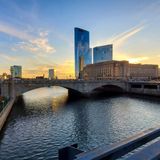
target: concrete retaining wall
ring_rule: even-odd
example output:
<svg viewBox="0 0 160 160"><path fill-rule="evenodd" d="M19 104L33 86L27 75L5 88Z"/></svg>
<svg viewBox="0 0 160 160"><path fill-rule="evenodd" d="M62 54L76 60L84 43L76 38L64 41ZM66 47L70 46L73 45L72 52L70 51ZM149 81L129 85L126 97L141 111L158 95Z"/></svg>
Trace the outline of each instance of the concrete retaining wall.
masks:
<svg viewBox="0 0 160 160"><path fill-rule="evenodd" d="M143 88L138 89L134 89L132 88L129 93L135 93L144 95L155 96L160 96L160 90L154 89L141 89Z"/></svg>
<svg viewBox="0 0 160 160"><path fill-rule="evenodd" d="M1 130L2 129L4 125L11 110L15 100L14 98L10 100L0 114L0 132Z"/></svg>

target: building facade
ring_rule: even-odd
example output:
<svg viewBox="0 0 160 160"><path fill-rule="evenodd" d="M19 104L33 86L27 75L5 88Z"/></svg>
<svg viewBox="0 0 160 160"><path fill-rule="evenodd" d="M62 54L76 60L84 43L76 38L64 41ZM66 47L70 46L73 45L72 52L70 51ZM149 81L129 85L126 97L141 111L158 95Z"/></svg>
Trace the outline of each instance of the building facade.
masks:
<svg viewBox="0 0 160 160"><path fill-rule="evenodd" d="M74 41L75 57L75 74L76 78L79 78L79 74L81 70L82 71L84 66L88 65L86 64L91 64L92 62L92 57L90 56L90 52L89 45L90 47L89 40L89 32L83 29L79 28L75 28L74 31Z"/></svg>
<svg viewBox="0 0 160 160"><path fill-rule="evenodd" d="M93 48L93 63L97 63L107 61L111 61L113 57L113 46L111 43L110 45L98 46Z"/></svg>
<svg viewBox="0 0 160 160"><path fill-rule="evenodd" d="M88 52L86 54L84 59L85 63L84 65L87 66L85 65L92 64L92 56L93 58L92 53L92 48L89 48Z"/></svg>
<svg viewBox="0 0 160 160"><path fill-rule="evenodd" d="M87 65L84 69L82 73L82 78L86 80L101 80L114 79L119 80L124 79L124 80L128 78L129 76L129 62L127 61L104 61L106 62L101 62L93 64Z"/></svg>
<svg viewBox="0 0 160 160"><path fill-rule="evenodd" d="M10 69L11 74L11 78L22 78L22 66L21 66L13 65L15 66L11 66Z"/></svg>
<svg viewBox="0 0 160 160"><path fill-rule="evenodd" d="M48 78L51 80L55 78L55 73L54 69L49 69L48 72Z"/></svg>
<svg viewBox="0 0 160 160"><path fill-rule="evenodd" d="M158 76L158 65L144 64L130 64L130 79L134 79L145 80L149 80L155 78L159 77Z"/></svg>
<svg viewBox="0 0 160 160"><path fill-rule="evenodd" d="M120 80L150 80L158 78L158 65L146 64L129 64L129 62L127 61L116 61L112 60L114 61L108 61L96 63L85 66L82 72L82 78L86 80L105 80L109 79Z"/></svg>

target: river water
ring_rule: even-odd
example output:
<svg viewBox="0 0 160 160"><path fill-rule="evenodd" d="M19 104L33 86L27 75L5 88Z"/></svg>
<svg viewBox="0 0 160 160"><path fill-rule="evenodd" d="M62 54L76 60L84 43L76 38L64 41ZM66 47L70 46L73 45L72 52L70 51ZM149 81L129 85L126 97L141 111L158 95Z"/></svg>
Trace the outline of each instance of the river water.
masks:
<svg viewBox="0 0 160 160"><path fill-rule="evenodd" d="M160 119L160 101L152 100L148 100L148 98L137 98L125 96L118 96L95 99L82 99L74 102L66 103L68 95L68 90L60 87L53 87L51 88L42 88L28 92L23 95L24 103L17 103L15 104L7 123L0 136L0 159L5 160L24 160L29 159L33 160L48 159L57 159L58 149L71 144L78 143L79 148L86 151L95 147L106 144L108 145L121 140L137 133L143 130L159 125Z"/></svg>

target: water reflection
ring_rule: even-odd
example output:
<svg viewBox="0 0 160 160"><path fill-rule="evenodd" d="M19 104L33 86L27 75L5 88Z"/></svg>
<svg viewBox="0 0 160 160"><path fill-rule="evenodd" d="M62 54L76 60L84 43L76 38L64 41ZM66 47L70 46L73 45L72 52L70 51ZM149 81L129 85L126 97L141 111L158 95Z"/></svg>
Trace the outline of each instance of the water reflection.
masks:
<svg viewBox="0 0 160 160"><path fill-rule="evenodd" d="M59 107L64 106L64 105L67 101L68 97L68 90L64 88L58 86L54 86L49 88L46 87L37 89L24 93L23 96L25 106L28 109L35 110L33 109L40 110L49 110L47 109L52 108L53 111L57 111ZM35 105L36 102L36 107Z"/></svg>
<svg viewBox="0 0 160 160"><path fill-rule="evenodd" d="M68 94L63 94L65 95L61 95L57 97L53 97L52 100L52 105L51 106L53 111L55 112L59 110L61 106L62 108L66 103L68 99Z"/></svg>
<svg viewBox="0 0 160 160"><path fill-rule="evenodd" d="M17 102L14 106L7 125L0 142L0 155L1 159L6 160L41 159L57 159L58 149L77 142L81 149L88 150L104 144L110 144L119 141L145 129L159 125L160 119L160 102L156 101L124 96L119 96L97 99L82 99L79 101L67 103L68 91L60 87L53 87L49 88L42 88L28 92L23 95L24 102L22 103Z"/></svg>

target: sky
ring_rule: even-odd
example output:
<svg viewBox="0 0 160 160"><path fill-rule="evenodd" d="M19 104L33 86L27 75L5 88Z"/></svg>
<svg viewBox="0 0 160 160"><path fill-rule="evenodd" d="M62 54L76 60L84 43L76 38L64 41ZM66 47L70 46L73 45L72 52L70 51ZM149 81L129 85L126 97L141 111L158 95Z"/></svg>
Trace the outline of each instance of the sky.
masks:
<svg viewBox="0 0 160 160"><path fill-rule="evenodd" d="M157 64L160 66L160 0L82 0L0 0L0 75L4 72L10 73L10 65L22 65L23 69L23 77L33 77L43 75L48 76L48 69L52 68L56 69L56 73L59 78L65 78L74 77L74 27L79 27L88 30L90 33L90 41L91 47L113 43L113 54L114 60L128 60L132 63Z"/></svg>

